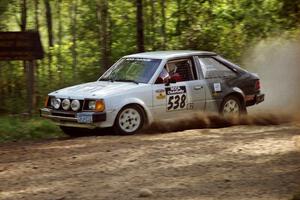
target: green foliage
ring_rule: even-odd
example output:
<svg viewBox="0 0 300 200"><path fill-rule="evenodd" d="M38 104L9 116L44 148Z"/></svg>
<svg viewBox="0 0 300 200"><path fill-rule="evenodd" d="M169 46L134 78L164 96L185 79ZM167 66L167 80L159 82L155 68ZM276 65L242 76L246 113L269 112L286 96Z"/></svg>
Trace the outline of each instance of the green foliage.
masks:
<svg viewBox="0 0 300 200"><path fill-rule="evenodd" d="M124 55L137 52L136 41L136 8L135 1L103 0L88 1L82 0L63 1L59 0L50 0L53 28L54 47L48 47L48 35L44 1L27 1L27 29L37 29L37 23L46 55L43 60L37 62L35 74L35 94L36 108L42 107L45 96L51 91L79 83L96 80L109 66L103 66L103 57L102 47L108 44L106 58L110 65ZM299 1L286 0L177 0L143 0L143 12L145 43L146 51L159 50L190 49L214 51L233 61L240 63L245 51L258 41L271 36L286 35L294 37L299 31L300 20L299 9ZM21 61L8 62L0 61L0 112L19 113L26 111L26 80L23 65ZM0 0L0 30L15 31L20 31L20 16L21 10L20 1L14 0ZM107 19L103 19L99 13L104 2L108 2ZM106 21L108 30L103 30L101 24ZM105 44L103 44L103 35L107 36ZM75 12L73 6L76 2L77 8ZM37 8L34 2L38 2Z"/></svg>
<svg viewBox="0 0 300 200"><path fill-rule="evenodd" d="M63 134L58 127L51 122L47 120L39 118L26 119L17 117L0 117L0 142L16 140L29 140L33 139L50 138L54 138L61 137L64 135Z"/></svg>

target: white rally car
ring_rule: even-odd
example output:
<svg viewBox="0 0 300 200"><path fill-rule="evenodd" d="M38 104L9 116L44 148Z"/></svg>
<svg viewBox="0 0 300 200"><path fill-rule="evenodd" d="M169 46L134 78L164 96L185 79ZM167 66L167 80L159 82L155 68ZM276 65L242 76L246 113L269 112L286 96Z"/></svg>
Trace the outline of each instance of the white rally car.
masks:
<svg viewBox="0 0 300 200"><path fill-rule="evenodd" d="M55 121L67 135L74 135L78 128L114 127L119 134L132 134L137 132L145 125L150 124L155 120L175 118L184 113L189 113L197 111L203 111L218 112L222 114L231 113L241 113L246 112L246 107L251 106L264 101L264 94L260 94L260 84L258 76L243 69L212 52L196 51L156 51L136 54L125 56L119 60L96 81L73 86L55 91L48 95L45 105L40 111L41 116Z"/></svg>

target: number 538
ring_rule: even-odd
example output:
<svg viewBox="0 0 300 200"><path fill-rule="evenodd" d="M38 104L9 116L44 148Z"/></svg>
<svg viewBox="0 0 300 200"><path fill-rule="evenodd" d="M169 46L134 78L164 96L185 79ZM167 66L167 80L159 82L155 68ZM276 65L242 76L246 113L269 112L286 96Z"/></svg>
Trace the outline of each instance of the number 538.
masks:
<svg viewBox="0 0 300 200"><path fill-rule="evenodd" d="M173 110L184 109L186 106L186 95L184 94L180 94L176 95L173 95L168 97L167 108L167 110Z"/></svg>

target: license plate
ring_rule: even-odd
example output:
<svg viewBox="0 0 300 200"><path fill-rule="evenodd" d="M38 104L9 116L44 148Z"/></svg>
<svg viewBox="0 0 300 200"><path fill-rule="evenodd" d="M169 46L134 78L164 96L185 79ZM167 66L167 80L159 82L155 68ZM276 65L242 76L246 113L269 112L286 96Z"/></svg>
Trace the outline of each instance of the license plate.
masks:
<svg viewBox="0 0 300 200"><path fill-rule="evenodd" d="M78 123L92 123L93 121L93 116L91 115L78 115L77 118Z"/></svg>

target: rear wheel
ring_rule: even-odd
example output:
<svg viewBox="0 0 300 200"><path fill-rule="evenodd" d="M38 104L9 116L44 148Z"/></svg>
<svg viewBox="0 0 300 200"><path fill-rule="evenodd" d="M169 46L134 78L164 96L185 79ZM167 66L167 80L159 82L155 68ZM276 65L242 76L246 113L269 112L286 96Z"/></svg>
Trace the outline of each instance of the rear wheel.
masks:
<svg viewBox="0 0 300 200"><path fill-rule="evenodd" d="M115 130L118 134L127 135L134 134L138 132L144 125L144 123L145 119L143 110L138 106L132 105L131 105L123 108L118 114L116 118L114 126Z"/></svg>
<svg viewBox="0 0 300 200"><path fill-rule="evenodd" d="M226 97L222 103L220 109L220 113L223 115L239 115L244 114L246 113L246 109L245 107L240 100L240 99L235 96L231 95L231 96Z"/></svg>

